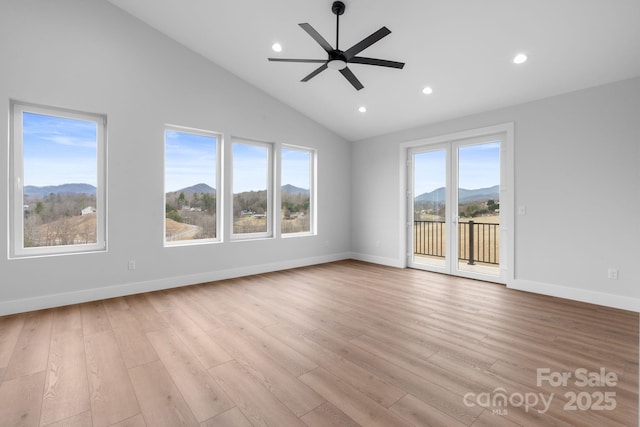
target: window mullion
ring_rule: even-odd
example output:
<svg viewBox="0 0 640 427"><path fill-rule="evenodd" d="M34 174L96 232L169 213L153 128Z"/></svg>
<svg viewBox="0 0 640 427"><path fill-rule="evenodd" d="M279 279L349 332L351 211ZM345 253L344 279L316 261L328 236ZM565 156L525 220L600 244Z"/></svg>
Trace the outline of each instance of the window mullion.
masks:
<svg viewBox="0 0 640 427"><path fill-rule="evenodd" d="M273 205L271 210L272 222L274 229L274 235L277 239L281 237L281 229L282 225L281 212L281 202L282 198L281 189L282 184L281 183L281 143L276 143L273 147L273 162L271 162L271 167L274 178L272 181L274 190L272 199L273 201Z"/></svg>

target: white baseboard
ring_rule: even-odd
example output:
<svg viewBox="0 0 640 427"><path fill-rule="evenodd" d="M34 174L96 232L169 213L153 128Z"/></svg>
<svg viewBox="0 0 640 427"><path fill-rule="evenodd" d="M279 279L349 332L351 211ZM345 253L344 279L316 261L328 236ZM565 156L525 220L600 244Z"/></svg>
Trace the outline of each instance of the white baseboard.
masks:
<svg viewBox="0 0 640 427"><path fill-rule="evenodd" d="M627 296L618 295L581 289L520 279L515 279L507 284L508 288L567 299L631 311L640 312L640 299Z"/></svg>
<svg viewBox="0 0 640 427"><path fill-rule="evenodd" d="M291 260L273 263L261 264L184 276L179 276L139 282L135 282L65 293L60 293L21 299L0 302L0 316L104 299L129 295L239 277L337 261L351 259L399 268L406 267L401 260L359 253L340 253L323 256ZM636 312L640 312L640 299L631 297L574 288L526 280L516 279L507 284L508 288L578 301Z"/></svg>
<svg viewBox="0 0 640 427"><path fill-rule="evenodd" d="M401 268L407 267L400 260L393 258L381 257L367 254L359 253L351 253L351 259L383 265L392 267Z"/></svg>
<svg viewBox="0 0 640 427"><path fill-rule="evenodd" d="M0 302L0 316L87 302L172 288L264 273L337 261L351 258L351 253L340 253L323 256L290 260L273 263L254 265L230 269L220 270L184 276L180 276L129 283L71 292L52 294L34 297Z"/></svg>
<svg viewBox="0 0 640 427"><path fill-rule="evenodd" d="M506 284L508 288L577 301L637 312L640 312L640 299L627 296L618 295L563 286L519 279L515 279ZM356 260L394 267L401 268L405 268L401 260L394 258L389 258L360 253L351 253L351 258Z"/></svg>

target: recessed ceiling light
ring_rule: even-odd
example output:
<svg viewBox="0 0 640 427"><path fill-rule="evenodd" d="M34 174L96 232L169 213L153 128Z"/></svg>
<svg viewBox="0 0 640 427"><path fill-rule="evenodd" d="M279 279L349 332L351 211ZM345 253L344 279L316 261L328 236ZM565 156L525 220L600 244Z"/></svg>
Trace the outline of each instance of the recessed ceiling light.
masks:
<svg viewBox="0 0 640 427"><path fill-rule="evenodd" d="M518 54L514 57L513 62L516 64L521 64L527 61L527 55L526 55L522 53Z"/></svg>
<svg viewBox="0 0 640 427"><path fill-rule="evenodd" d="M433 89L431 87L427 86L428 87L424 87L422 91L423 94L428 95L433 93Z"/></svg>
<svg viewBox="0 0 640 427"><path fill-rule="evenodd" d="M365 113L367 111L366 107L362 106L360 107L359 107L358 111L362 113Z"/></svg>
<svg viewBox="0 0 640 427"><path fill-rule="evenodd" d="M281 52L282 50L282 45L276 42L272 46L272 50L276 52Z"/></svg>

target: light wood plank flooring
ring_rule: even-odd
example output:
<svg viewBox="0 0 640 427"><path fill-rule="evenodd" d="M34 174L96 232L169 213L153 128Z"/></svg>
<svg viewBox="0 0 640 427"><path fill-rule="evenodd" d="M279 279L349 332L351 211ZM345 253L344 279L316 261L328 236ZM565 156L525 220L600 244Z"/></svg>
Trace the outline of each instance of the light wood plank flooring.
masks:
<svg viewBox="0 0 640 427"><path fill-rule="evenodd" d="M407 269L394 269L351 260L182 288L10 316L0 318L0 426L387 426L636 426L638 418L638 314L510 290L503 286ZM537 369L546 369L548 380L538 381ZM570 373L564 385L560 380L563 373Z"/></svg>

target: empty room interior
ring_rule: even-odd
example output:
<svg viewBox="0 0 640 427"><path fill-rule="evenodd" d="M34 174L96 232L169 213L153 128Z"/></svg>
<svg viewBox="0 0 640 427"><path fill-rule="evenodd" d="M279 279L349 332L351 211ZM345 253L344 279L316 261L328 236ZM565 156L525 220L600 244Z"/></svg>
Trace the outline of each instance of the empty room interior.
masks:
<svg viewBox="0 0 640 427"><path fill-rule="evenodd" d="M638 426L640 258L640 1L564 0L558 2L325 0L313 1L1 0L0 5L0 165L0 426L612 426Z"/></svg>

